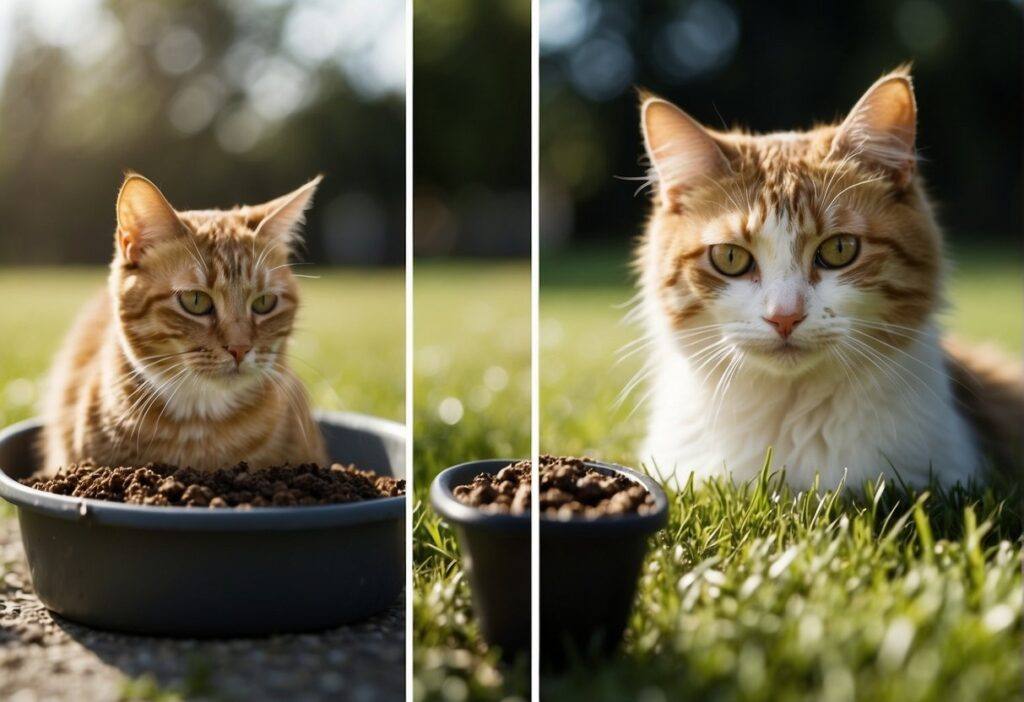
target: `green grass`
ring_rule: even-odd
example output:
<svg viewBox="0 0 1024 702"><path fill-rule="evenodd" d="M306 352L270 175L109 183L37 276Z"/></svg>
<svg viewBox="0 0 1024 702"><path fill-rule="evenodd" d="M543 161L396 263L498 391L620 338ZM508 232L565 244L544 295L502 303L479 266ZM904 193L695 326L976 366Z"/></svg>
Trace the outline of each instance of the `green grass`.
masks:
<svg viewBox="0 0 1024 702"><path fill-rule="evenodd" d="M825 490L793 494L765 474L760 481L742 487L720 483L670 490L670 526L654 538L623 648L615 659L543 678L543 698L563 700L1015 700L1024 699L1020 491L1017 487L915 496L860 486L841 497ZM634 450L643 430L642 412L633 412L637 396L615 408L616 395L642 362L635 357L613 367L617 350L636 336L636 331L619 323L631 293L624 250L575 251L571 259L543 257L541 305L541 441L544 452L590 455L635 465ZM961 257L950 290L951 309L942 316L948 328L966 340L992 342L1020 356L1024 291L1019 260L980 253Z"/></svg>
<svg viewBox="0 0 1024 702"><path fill-rule="evenodd" d="M300 280L302 301L292 345L293 369L302 377L318 407L365 412L403 421L404 417L404 275L401 270L368 271L326 270L307 272L320 278ZM76 268L54 269L0 269L0 298L6 302L0 309L0 326L9 340L0 349L0 423L7 424L34 415L43 378L67 330L83 302L102 288L107 271L99 268Z"/></svg>
<svg viewBox="0 0 1024 702"><path fill-rule="evenodd" d="M450 263L417 262L415 269L414 447L415 507L414 546L414 694L416 700L448 700L529 698L528 666L522 660L510 665L500 663L495 651L488 651L480 639L470 610L469 591L459 564L454 534L428 507L427 492L431 479L445 467L473 459L529 455L530 447L530 321L529 266L524 264Z"/></svg>
<svg viewBox="0 0 1024 702"><path fill-rule="evenodd" d="M207 699L215 700L221 698L211 682L212 669L209 660L194 655L188 660L186 676L179 684L168 686L161 685L154 675L147 673L135 678L127 678L122 682L118 702L183 702L184 700Z"/></svg>
<svg viewBox="0 0 1024 702"><path fill-rule="evenodd" d="M668 529L654 538L621 657L595 666L578 665L564 675L547 677L541 682L544 698L561 700L680 699L765 700L1015 700L1021 698L1021 642L1020 512L1002 501L1007 495L981 491L912 496L875 484L851 500L823 490L793 494L765 472L760 480L739 488L719 482L696 490L692 484L671 493Z"/></svg>

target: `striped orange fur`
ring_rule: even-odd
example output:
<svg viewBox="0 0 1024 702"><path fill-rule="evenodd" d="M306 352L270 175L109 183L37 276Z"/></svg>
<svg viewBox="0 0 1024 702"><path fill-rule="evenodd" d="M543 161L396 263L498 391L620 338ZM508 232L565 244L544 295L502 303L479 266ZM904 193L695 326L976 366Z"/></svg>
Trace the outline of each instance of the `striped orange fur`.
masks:
<svg viewBox="0 0 1024 702"><path fill-rule="evenodd" d="M312 416L305 390L288 366L286 349L299 302L298 286L287 262L319 178L289 194L264 204L223 210L175 211L152 182L133 174L127 177L118 196L115 247L107 288L82 311L55 362L44 409L45 421L41 450L47 470L85 461L114 466L159 462L210 470L244 461L255 467L326 460L324 444ZM199 315L185 307L191 296L211 303L209 310Z"/></svg>

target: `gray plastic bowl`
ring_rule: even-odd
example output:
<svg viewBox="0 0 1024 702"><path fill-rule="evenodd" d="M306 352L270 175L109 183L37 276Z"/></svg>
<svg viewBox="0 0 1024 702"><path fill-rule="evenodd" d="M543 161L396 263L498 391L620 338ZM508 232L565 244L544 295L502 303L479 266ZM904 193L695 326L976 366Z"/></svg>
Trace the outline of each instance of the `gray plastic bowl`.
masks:
<svg viewBox="0 0 1024 702"><path fill-rule="evenodd" d="M668 499L658 483L650 477L619 465L588 461L588 466L606 475L621 475L647 489L654 496L655 506L651 513L642 515L634 514L588 519L559 520L542 516L540 520L540 627L542 663L547 667L559 667L572 659L599 656L613 652L621 641L632 607L649 537L666 525L668 516Z"/></svg>
<svg viewBox="0 0 1024 702"><path fill-rule="evenodd" d="M483 637L489 645L499 647L507 660L530 649L531 594L530 515L488 514L474 507L460 503L453 495L454 488L471 482L480 473L495 474L508 465L515 463L517 459L476 460L448 468L435 477L430 489L431 503L439 515L453 526L457 534L464 568L468 576L473 604Z"/></svg>
<svg viewBox="0 0 1024 702"><path fill-rule="evenodd" d="M40 468L34 448L41 422L29 420L0 431L0 496L16 506L33 586L44 606L68 619L97 628L152 635L191 637L251 636L326 629L368 617L393 605L405 583L405 497L394 497L341 505L257 508L245 510L139 506L55 495L26 487L17 481ZM321 413L317 416L332 460L397 477L405 477L405 428L395 422L351 413Z"/></svg>

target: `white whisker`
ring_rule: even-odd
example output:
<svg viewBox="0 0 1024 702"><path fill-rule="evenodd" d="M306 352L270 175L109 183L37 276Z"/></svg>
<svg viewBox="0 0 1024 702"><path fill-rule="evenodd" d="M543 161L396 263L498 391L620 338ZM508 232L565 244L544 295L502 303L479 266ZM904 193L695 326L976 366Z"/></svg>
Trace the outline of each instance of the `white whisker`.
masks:
<svg viewBox="0 0 1024 702"><path fill-rule="evenodd" d="M858 187L885 179L887 176L876 176L870 178L864 179L844 188L836 194L825 208L826 212L831 212L833 206L838 199L840 197L847 192L857 187Z"/></svg>
<svg viewBox="0 0 1024 702"><path fill-rule="evenodd" d="M170 394L163 402L163 406L154 423L153 430L146 450L148 451L156 437L160 422L165 412L172 402L179 389L187 382L196 378L194 374L186 373L179 382L175 385Z"/></svg>

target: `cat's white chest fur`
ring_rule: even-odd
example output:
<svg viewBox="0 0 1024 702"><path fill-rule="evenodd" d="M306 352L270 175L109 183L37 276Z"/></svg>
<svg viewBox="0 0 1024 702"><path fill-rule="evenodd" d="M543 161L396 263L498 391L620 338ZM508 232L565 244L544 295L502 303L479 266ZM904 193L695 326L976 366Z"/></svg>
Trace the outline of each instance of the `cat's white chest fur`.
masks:
<svg viewBox="0 0 1024 702"><path fill-rule="evenodd" d="M773 450L772 470L785 469L789 484L806 488L819 473L823 487L834 487L845 474L848 487L883 475L917 485L927 484L930 472L945 485L970 479L980 470L980 457L969 427L957 410L940 347L933 337L915 343L892 357L893 364L881 369L866 362L845 368L834 358L799 376L771 374L745 363L724 392L719 380L727 365L708 375L708 368L698 369L685 357L665 343L654 357L653 393L647 438L639 459L665 477L673 475L684 482L691 472L698 478L729 474L738 482L755 477L762 467L769 447Z"/></svg>

